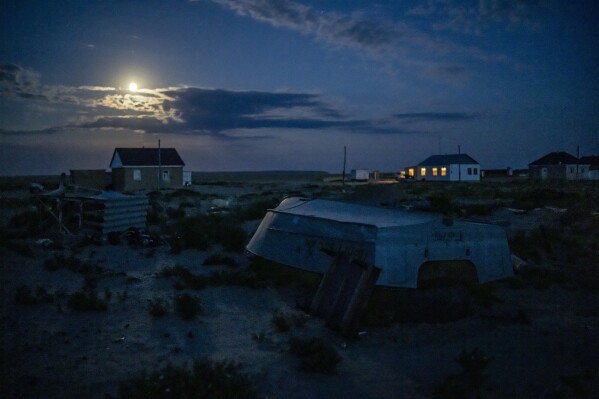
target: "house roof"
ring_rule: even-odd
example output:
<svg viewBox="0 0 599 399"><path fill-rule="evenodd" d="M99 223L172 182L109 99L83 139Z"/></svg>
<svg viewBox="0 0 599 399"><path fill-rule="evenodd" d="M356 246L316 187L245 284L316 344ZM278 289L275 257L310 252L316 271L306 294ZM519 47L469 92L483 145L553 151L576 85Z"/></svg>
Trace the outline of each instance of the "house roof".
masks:
<svg viewBox="0 0 599 399"><path fill-rule="evenodd" d="M576 157L566 152L552 152L536 160L529 164L529 166L544 165L551 165L572 164L576 164L580 161Z"/></svg>
<svg viewBox="0 0 599 399"><path fill-rule="evenodd" d="M161 166L183 166L185 165L175 148L115 148L110 165L112 167L139 166L159 166L159 162Z"/></svg>
<svg viewBox="0 0 599 399"><path fill-rule="evenodd" d="M599 156L584 156L580 158L580 163L585 165L587 164L593 166L599 166Z"/></svg>
<svg viewBox="0 0 599 399"><path fill-rule="evenodd" d="M446 154L444 155L434 155L429 157L419 164L418 166L435 166L439 165L462 164L480 164L467 154Z"/></svg>

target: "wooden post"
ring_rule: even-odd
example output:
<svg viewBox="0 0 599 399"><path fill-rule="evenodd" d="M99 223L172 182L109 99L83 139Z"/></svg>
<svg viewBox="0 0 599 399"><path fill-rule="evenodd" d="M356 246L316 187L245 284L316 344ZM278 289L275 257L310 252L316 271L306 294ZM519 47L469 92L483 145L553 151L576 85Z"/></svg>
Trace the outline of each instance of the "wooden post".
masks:
<svg viewBox="0 0 599 399"><path fill-rule="evenodd" d="M346 146L344 146L344 157L343 164L342 181L342 185L345 186L346 167Z"/></svg>

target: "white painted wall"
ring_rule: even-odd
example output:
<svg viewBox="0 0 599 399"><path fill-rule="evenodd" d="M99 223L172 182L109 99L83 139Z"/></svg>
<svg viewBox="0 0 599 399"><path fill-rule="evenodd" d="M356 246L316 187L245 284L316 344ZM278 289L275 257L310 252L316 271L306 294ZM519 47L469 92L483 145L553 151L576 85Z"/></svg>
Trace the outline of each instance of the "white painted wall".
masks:
<svg viewBox="0 0 599 399"><path fill-rule="evenodd" d="M464 164L460 165L456 164L450 166L450 181L480 181L480 175L481 171L480 169L480 165L476 164ZM468 174L468 169L471 168L471 174ZM474 169L476 169L476 174L474 174ZM461 175L459 174L461 170Z"/></svg>

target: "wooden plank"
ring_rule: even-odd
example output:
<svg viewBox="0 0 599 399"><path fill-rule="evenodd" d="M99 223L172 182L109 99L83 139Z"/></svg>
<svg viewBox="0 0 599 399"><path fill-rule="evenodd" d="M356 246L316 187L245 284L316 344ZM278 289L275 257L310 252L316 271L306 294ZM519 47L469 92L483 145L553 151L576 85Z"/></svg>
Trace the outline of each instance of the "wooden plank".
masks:
<svg viewBox="0 0 599 399"><path fill-rule="evenodd" d="M340 331L343 335L353 336L357 331L359 320L366 306L380 273L380 269L365 262L354 260L344 254L337 253L333 257L330 266L323 278L311 306L311 314L324 319L328 327Z"/></svg>

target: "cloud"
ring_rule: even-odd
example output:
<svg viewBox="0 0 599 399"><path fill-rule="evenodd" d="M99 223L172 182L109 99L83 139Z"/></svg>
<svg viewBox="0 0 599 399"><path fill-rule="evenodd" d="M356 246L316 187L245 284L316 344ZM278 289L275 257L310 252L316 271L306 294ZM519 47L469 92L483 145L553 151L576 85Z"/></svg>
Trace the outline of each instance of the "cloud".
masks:
<svg viewBox="0 0 599 399"><path fill-rule="evenodd" d="M10 99L35 100L55 103L84 104L90 101L94 97L93 91L100 91L115 90L112 88L103 88L99 86L87 86L75 87L59 85L42 85L40 82L40 75L36 72L24 67L14 64L0 64L0 96Z"/></svg>
<svg viewBox="0 0 599 399"><path fill-rule="evenodd" d="M443 122L470 120L480 118L480 114L474 113L452 112L423 112L419 113L401 113L393 115L394 118L408 123L415 122L426 121L424 122L439 121L445 121Z"/></svg>
<svg viewBox="0 0 599 399"><path fill-rule="evenodd" d="M132 96L128 94L116 94L107 96L95 102L95 105L127 111L137 111L148 115L132 115L116 117L100 117L90 122L80 123L80 127L95 128L104 127L133 129L149 132L172 132L187 133L220 134L229 130L271 128L304 129L324 129L347 126L353 127L366 123L362 121L350 121L340 118L341 113L322 102L318 95L303 93L281 93L250 91L235 91L219 89L208 89L187 87L183 88L157 89L147 97L143 93Z"/></svg>
<svg viewBox="0 0 599 399"><path fill-rule="evenodd" d="M26 99L48 100L40 91L39 78L39 74L15 64L0 64L0 95L7 97L18 97Z"/></svg>
<svg viewBox="0 0 599 399"><path fill-rule="evenodd" d="M210 0L240 16L249 17L261 22L268 23L276 27L282 27L311 36L336 46L354 48L376 57L386 58L393 57L402 64L411 57L415 60L423 60L422 51L439 56L454 56L458 54L486 62L496 62L503 63L508 61L504 54L491 54L473 46L464 46L452 41L428 33L405 21L396 21L381 19L369 19L363 13L342 14L337 12L321 11L299 3L287 0ZM411 14L420 15L437 13L436 3L445 4L448 0L431 0L430 6L412 10ZM499 13L498 7L489 7ZM483 4L490 0L482 0Z"/></svg>
<svg viewBox="0 0 599 399"><path fill-rule="evenodd" d="M469 4L462 1L442 0L429 0L427 4L415 6L406 13L411 16L429 17L433 16L439 18L432 26L440 30L449 30L464 33L478 34L493 24L506 24L510 26L526 26L536 28L540 26L540 16L542 12L548 5L548 0L480 0Z"/></svg>
<svg viewBox="0 0 599 399"><path fill-rule="evenodd" d="M377 22L366 20L357 15L347 15L331 12L324 13L299 3L282 0L243 0L239 1L227 0L212 0L215 2L241 16L247 16L259 21L269 23L277 27L282 27L317 37L330 43L339 45L356 47L374 54L379 54L402 39L410 34L410 30L404 25L387 22Z"/></svg>
<svg viewBox="0 0 599 399"><path fill-rule="evenodd" d="M77 88L81 90L96 91L114 91L117 89L113 87L93 86L80 86Z"/></svg>
<svg viewBox="0 0 599 399"><path fill-rule="evenodd" d="M174 87L140 90L134 93L121 89L99 86L42 86L39 82L39 75L15 65L7 65L2 68L3 93L12 93L21 102L31 102L30 107L42 98L52 107L46 112L54 114L61 113L65 115L63 124L35 130L0 130L1 135L54 133L73 130L102 129L124 130L151 133L167 133L209 135L222 138L236 138L267 134L271 131L284 132L290 130L316 131L337 130L360 134L411 134L423 132L402 128L397 122L421 120L441 120L450 121L474 117L468 114L444 113L398 114L382 120L359 119L348 117L346 112L331 105L322 94L294 92L241 91L192 87Z"/></svg>
<svg viewBox="0 0 599 399"><path fill-rule="evenodd" d="M71 115L64 125L33 131L0 131L2 135L30 133L49 133L76 128L89 129L107 128L116 129L126 129L151 133L182 133L224 135L233 130L284 129L320 130L335 128L356 128L369 125L366 121L346 119L343 112L327 104L321 95L312 93L243 91L189 87L176 87L140 90L134 93L121 89L91 85L75 87L52 85L40 85L39 74L14 64L2 64L0 68L0 94L4 97L25 103L30 106L41 100L48 104L67 107Z"/></svg>

